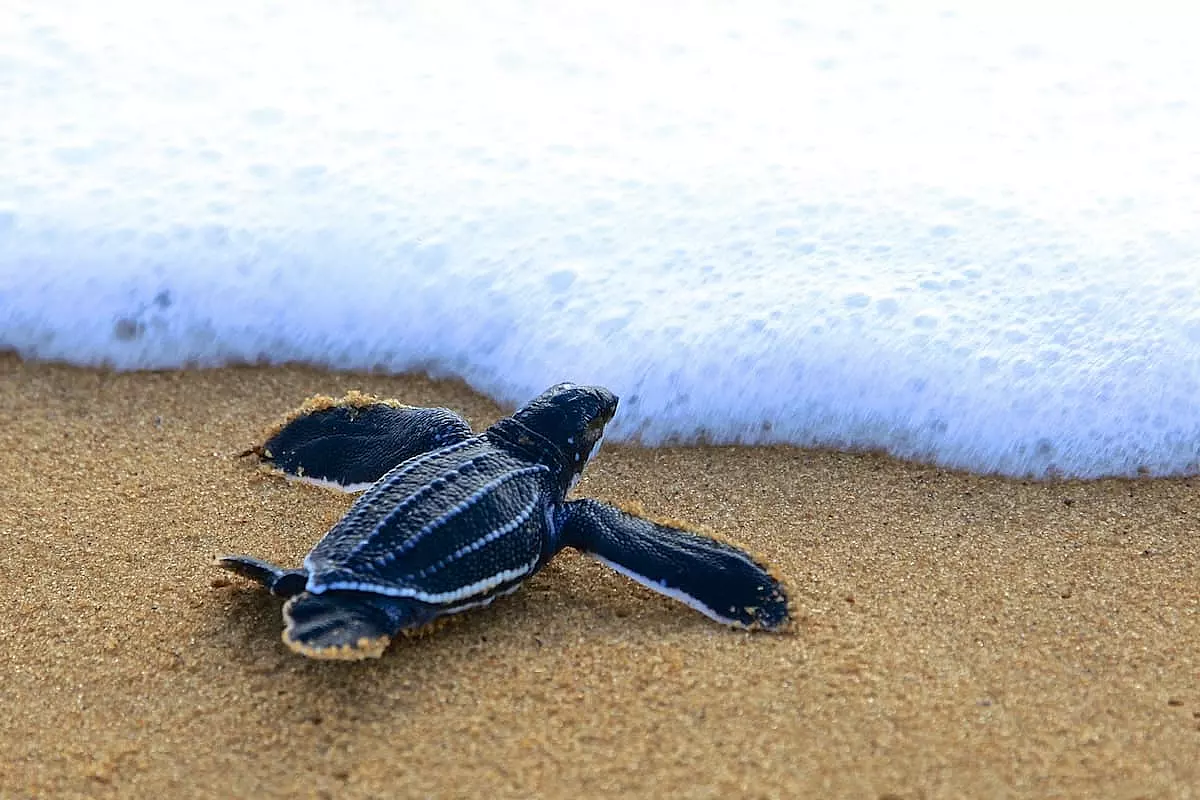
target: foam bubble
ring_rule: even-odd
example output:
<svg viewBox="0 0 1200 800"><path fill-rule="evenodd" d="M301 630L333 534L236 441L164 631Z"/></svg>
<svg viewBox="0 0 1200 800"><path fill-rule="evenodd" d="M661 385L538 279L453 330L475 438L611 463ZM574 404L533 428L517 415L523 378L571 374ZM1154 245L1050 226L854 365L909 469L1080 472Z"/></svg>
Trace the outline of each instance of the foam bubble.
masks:
<svg viewBox="0 0 1200 800"><path fill-rule="evenodd" d="M458 377L512 405L563 379L604 382L625 398L611 435L650 443L707 439L875 449L978 471L1025 475L1182 474L1200 469L1200 236L1197 232L1200 110L1191 100L1199 58L1184 26L1159 12L1066 14L1064 6L939 14L918 3L892 13L868 2L802 10L767 4L677 15L622 3L547 4L530 15L505 2L481 5L469 20L418 7L360 7L353 15L303 3L286 6L218 0L153 16L132 0L71 7L17 0L16 29L4 39L11 113L0 128L0 345L32 357L138 369L297 359L340 369L424 370Z"/></svg>

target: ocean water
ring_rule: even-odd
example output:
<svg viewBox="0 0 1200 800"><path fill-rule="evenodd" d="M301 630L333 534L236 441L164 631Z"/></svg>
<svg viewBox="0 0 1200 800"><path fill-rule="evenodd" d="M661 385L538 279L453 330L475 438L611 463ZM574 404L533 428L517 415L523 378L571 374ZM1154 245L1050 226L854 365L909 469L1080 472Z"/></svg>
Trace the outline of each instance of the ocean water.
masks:
<svg viewBox="0 0 1200 800"><path fill-rule="evenodd" d="M979 472L1039 477L1196 473L1200 468L1200 66L1191 16L1140 2L1121 12L1063 3L865 3L465 2L436 3L222 0L174 3L8 0L0 12L0 345L26 357L137 369L268 361L454 376L505 403L518 404L559 379L604 383L624 398L609 437L654 445L666 442L779 443L873 450Z"/></svg>

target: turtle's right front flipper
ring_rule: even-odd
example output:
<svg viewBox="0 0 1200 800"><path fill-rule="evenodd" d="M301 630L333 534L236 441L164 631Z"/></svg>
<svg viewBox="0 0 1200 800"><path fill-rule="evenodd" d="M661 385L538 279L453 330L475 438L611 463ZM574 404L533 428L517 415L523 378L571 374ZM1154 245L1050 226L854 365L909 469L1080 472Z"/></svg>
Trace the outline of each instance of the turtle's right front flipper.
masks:
<svg viewBox="0 0 1200 800"><path fill-rule="evenodd" d="M339 400L326 397L313 397L268 434L264 444L251 450L264 461L292 477L335 487L348 492L364 490L395 466L415 456L465 440L473 433L468 423L458 414L443 408L417 408L379 400L357 393L351 393Z"/></svg>
<svg viewBox="0 0 1200 800"><path fill-rule="evenodd" d="M564 504L558 531L561 543L587 553L648 588L678 600L721 623L737 627L776 631L787 628L791 618L786 588L762 563L736 546L675 524L656 522L595 500L583 499Z"/></svg>

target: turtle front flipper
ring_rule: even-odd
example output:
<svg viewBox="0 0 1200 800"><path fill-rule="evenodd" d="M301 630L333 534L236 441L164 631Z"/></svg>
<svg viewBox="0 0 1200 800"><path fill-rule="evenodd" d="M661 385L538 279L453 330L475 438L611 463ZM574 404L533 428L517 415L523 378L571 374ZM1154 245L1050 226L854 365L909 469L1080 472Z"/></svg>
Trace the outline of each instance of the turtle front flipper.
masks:
<svg viewBox="0 0 1200 800"><path fill-rule="evenodd" d="M351 492L364 490L395 466L415 456L463 441L473 435L470 426L461 416L447 409L410 407L353 392L338 400L326 397L313 397L267 435L265 442L249 451L289 476Z"/></svg>
<svg viewBox="0 0 1200 800"><path fill-rule="evenodd" d="M304 590L308 575L304 570L286 570L268 562L248 556L226 556L216 559L216 565L262 584L266 588L274 595L282 597L291 597L298 594Z"/></svg>
<svg viewBox="0 0 1200 800"><path fill-rule="evenodd" d="M590 499L567 502L557 523L560 542L593 556L620 573L657 592L680 601L719 622L732 626L773 631L784 629L791 620L788 599L784 586L764 565L736 546L671 524L658 523Z"/></svg>
<svg viewBox="0 0 1200 800"><path fill-rule="evenodd" d="M427 605L407 599L354 591L330 591L321 594L303 593L289 600L284 607L285 629L282 636L284 643L292 650L310 658L328 660L357 660L380 657L393 638L400 630L420 628L437 616Z"/></svg>

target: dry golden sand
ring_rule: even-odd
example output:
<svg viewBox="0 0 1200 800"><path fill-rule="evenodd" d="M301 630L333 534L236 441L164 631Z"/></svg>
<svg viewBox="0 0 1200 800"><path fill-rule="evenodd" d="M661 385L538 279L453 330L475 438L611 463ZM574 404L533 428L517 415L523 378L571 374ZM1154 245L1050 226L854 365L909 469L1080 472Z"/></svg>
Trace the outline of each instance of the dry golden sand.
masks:
<svg viewBox="0 0 1200 800"><path fill-rule="evenodd" d="M797 629L787 637L729 631L568 551L514 595L420 640L400 641L381 660L354 664L310 662L280 644L280 602L210 565L215 554L241 551L294 564L349 504L349 497L264 476L234 455L306 395L355 389L461 409L478 427L501 411L457 384L286 368L125 375L28 363L0 355L0 539L4 608L0 615L0 792L1 796L590 797L1196 797L1200 776L1200 480L1038 484L979 478L868 456L808 452L787 448L605 449L579 490L591 496L641 503L652 513L689 519L745 543L772 561L796 589Z"/></svg>

